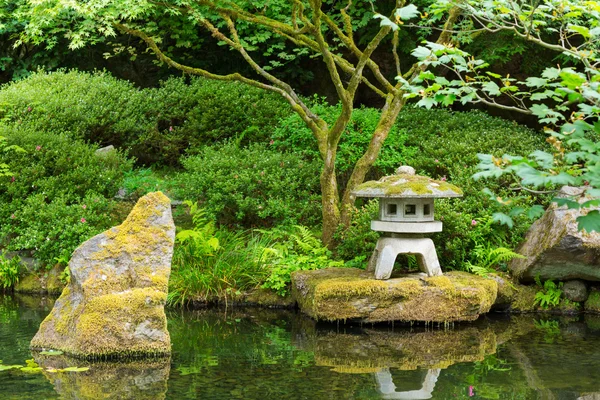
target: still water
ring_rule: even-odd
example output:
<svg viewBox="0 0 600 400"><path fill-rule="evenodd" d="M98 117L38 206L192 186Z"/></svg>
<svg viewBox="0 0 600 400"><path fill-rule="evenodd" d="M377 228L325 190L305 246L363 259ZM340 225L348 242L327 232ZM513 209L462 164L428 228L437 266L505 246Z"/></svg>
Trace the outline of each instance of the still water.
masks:
<svg viewBox="0 0 600 400"><path fill-rule="evenodd" d="M600 399L600 317L551 318L538 315L485 318L474 323L449 326L343 325L318 324L296 312L254 309L233 310L168 311L168 321L173 349L172 359L125 363L90 363L57 356L36 356L36 361L45 367L63 368L67 366L90 367L86 372L50 372L26 373L19 370L0 371L0 399L336 399ZM3 365L22 364L33 357L27 347L40 323L52 307L52 300L38 297L0 295L0 359Z"/></svg>

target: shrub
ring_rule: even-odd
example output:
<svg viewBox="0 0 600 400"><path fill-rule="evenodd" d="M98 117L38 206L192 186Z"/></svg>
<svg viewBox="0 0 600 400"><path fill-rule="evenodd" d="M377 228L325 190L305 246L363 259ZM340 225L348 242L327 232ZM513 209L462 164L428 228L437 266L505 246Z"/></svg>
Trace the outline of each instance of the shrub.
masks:
<svg viewBox="0 0 600 400"><path fill-rule="evenodd" d="M224 145L204 148L200 154L186 158L182 161L186 172L177 175L175 192L179 198L199 200L211 218L215 218L220 224L244 226L245 227L285 224L290 225L298 223L309 225L317 224L320 220L319 163L305 161L295 154L279 153L269 149L263 144L254 144L242 149L236 143L230 142Z"/></svg>
<svg viewBox="0 0 600 400"><path fill-rule="evenodd" d="M397 123L407 135L405 145L418 148L416 152L406 158L406 164L413 166L419 175L426 175L438 179L445 179L462 188L465 194L463 198L436 200L435 218L444 222L444 231L433 236L443 269L463 269L469 261L476 263L471 253L477 245L514 248L520 240L531 222L523 217L517 218L513 229L489 223L492 213L498 210L498 205L481 191L486 186L501 197L511 192L501 181L492 182L474 181L471 176L477 171L477 153L491 153L499 157L506 153L526 155L545 146L543 134L516 124L478 112L455 113L444 110L431 110L407 108L399 115ZM369 204L366 209L356 210L350 229L337 232L341 243L337 250L339 256L348 259L358 256L368 256L375 246L378 235L370 233L370 219L376 216L376 205ZM525 196L519 200L521 206L528 207L534 204L532 198Z"/></svg>
<svg viewBox="0 0 600 400"><path fill-rule="evenodd" d="M29 126L33 129L50 133L66 133L73 137L105 145L113 145L124 148L142 164L155 164L176 165L180 156L187 150L197 153L202 146L216 141L234 137L245 140L266 141L276 124L277 120L291 112L289 107L278 95L235 82L220 82L196 78L187 83L184 78L173 78L161 83L159 88L136 89L131 83L114 78L105 72L91 73L72 72L37 73L24 80L4 86L0 93L0 119L4 119L4 124Z"/></svg>
<svg viewBox="0 0 600 400"><path fill-rule="evenodd" d="M8 164L14 175L0 179L0 240L8 250L29 250L44 264L53 264L56 258L68 254L83 241L114 224L115 220L111 216L119 207L113 198L121 184L124 172L130 169L133 164L120 152L111 152L100 155L95 154L96 147L78 140L74 140L63 134L40 133L28 128L9 128L3 127L0 131L12 142L26 149L26 153L0 152L0 161Z"/></svg>
<svg viewBox="0 0 600 400"><path fill-rule="evenodd" d="M0 253L0 287L4 290L9 289L13 287L18 283L19 279L19 271L21 267L21 261L19 257L7 258L4 253Z"/></svg>

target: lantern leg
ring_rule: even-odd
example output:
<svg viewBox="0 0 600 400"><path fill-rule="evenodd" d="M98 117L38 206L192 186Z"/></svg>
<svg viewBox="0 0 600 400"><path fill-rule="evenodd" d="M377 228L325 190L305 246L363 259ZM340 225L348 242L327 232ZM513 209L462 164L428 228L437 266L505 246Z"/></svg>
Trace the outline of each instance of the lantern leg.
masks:
<svg viewBox="0 0 600 400"><path fill-rule="evenodd" d="M398 254L412 254L417 256L420 269L429 276L438 276L442 275L441 269L433 241L428 238L380 238L369 262L368 271L374 271L375 275L375 279L385 280L390 278L396 258Z"/></svg>

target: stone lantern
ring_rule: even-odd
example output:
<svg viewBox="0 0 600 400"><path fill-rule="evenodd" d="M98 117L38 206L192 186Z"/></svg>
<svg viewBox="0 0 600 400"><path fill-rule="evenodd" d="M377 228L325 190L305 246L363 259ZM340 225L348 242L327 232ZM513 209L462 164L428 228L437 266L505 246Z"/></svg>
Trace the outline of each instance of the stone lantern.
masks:
<svg viewBox="0 0 600 400"><path fill-rule="evenodd" d="M390 233L392 237L381 237L378 241L368 267L369 272L374 270L376 279L390 279L395 260L398 254L416 254L420 269L429 276L442 275L436 251L432 240L422 235L442 231L442 222L434 220L434 199L448 197L462 197L462 190L451 184L415 174L414 168L407 166L402 166L396 170L396 175L383 177L378 181L369 181L358 186L352 193L357 197L379 198L379 219L371 221L371 230Z"/></svg>

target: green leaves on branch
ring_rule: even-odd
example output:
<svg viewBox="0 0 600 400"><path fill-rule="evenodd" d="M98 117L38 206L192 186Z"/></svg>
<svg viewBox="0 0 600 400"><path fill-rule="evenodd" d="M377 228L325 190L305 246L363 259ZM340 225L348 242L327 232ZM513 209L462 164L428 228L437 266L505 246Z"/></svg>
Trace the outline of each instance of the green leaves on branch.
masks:
<svg viewBox="0 0 600 400"><path fill-rule="evenodd" d="M392 30L396 31L403 23L402 21L408 20L416 17L420 15L417 7L413 4L409 4L409 5L396 9L394 15L396 23L388 18L381 14L375 14L373 18L381 19L380 26L389 26Z"/></svg>

